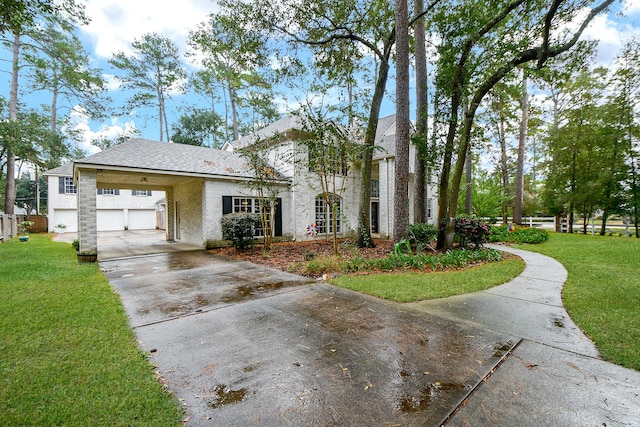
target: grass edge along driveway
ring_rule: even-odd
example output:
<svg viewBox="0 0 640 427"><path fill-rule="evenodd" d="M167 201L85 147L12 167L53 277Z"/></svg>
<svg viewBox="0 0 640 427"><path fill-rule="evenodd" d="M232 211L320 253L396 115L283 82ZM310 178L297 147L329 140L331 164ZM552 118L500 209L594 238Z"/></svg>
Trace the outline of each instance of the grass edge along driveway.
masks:
<svg viewBox="0 0 640 427"><path fill-rule="evenodd" d="M100 425L179 426L182 414L179 403L163 388L145 354L139 349L119 297L112 289L97 264L79 264L70 244L52 242L48 235L32 234L29 242L23 243L13 239L0 245L0 363L0 410L3 425Z"/></svg>

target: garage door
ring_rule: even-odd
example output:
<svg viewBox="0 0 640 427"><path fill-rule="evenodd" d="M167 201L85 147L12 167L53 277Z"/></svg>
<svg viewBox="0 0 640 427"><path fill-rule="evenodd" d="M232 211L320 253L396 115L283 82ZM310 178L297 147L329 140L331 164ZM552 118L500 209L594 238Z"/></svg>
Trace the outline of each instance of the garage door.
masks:
<svg viewBox="0 0 640 427"><path fill-rule="evenodd" d="M124 213L122 209L106 210L102 209L97 211L97 231L109 231L124 230Z"/></svg>
<svg viewBox="0 0 640 427"><path fill-rule="evenodd" d="M54 217L50 221L49 227L54 227L59 224L63 224L66 226L65 231L70 232L77 232L77 209L56 209L54 212Z"/></svg>
<svg viewBox="0 0 640 427"><path fill-rule="evenodd" d="M128 226L129 230L137 230L156 229L156 213L155 209L145 209L135 210L129 209L128 214Z"/></svg>

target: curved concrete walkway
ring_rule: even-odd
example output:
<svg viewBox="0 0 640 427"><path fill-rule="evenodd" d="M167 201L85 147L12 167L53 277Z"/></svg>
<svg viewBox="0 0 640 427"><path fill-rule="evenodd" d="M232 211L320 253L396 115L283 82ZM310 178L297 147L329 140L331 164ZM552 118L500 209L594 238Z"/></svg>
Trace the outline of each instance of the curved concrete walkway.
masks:
<svg viewBox="0 0 640 427"><path fill-rule="evenodd" d="M640 426L640 373L601 360L597 348L570 319L562 304L561 291L568 274L566 269L554 259L540 254L492 244L493 248L518 255L527 263L523 273L508 283L480 292L441 299L407 304L415 309L439 315L451 320L468 322L495 331L512 335L519 343L510 355L476 391L450 420L449 425L482 426L486 425L499 426L523 425L530 426Z"/></svg>

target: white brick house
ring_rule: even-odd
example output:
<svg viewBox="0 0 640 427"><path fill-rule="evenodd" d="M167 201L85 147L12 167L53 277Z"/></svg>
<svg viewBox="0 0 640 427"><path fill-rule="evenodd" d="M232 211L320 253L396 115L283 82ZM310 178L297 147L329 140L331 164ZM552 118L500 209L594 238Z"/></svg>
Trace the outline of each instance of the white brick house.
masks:
<svg viewBox="0 0 640 427"><path fill-rule="evenodd" d="M330 233L329 214L321 196L322 190L318 180L302 163L279 160L278 154L293 153L297 156L305 155L297 142L302 128L300 118L289 116L276 122L253 135L242 138L222 150L139 139L133 139L74 163L73 175L78 201L77 221L81 251L97 253L97 232L100 228L100 195L98 189L124 189L157 192L165 192L167 213L166 238L170 241L176 240L201 246L222 239L220 219L226 213L255 210L257 193L247 185L252 177L245 160L235 149L261 139L273 138L274 148L270 166L277 172L274 183L278 190L278 202L274 220L274 235L299 240L314 238L307 235L307 225L316 223L319 234ZM380 148L374 155L371 209L372 215L372 232L374 236L389 237L393 228L393 196L395 117L391 116L380 120L376 141ZM340 215L337 230L341 235L353 234L356 230L360 174L357 165L352 165L345 179L345 187L340 200ZM50 203L50 208L61 209ZM50 181L54 175L48 171ZM49 191L56 188L50 185Z"/></svg>

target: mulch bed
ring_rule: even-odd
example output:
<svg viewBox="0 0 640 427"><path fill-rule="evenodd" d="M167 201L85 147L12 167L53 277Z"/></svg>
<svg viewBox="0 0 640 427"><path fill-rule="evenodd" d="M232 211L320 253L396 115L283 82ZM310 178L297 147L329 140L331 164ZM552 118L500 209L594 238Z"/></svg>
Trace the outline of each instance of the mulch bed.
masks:
<svg viewBox="0 0 640 427"><path fill-rule="evenodd" d="M291 267L295 264L307 261L310 255L317 257L329 257L334 254L333 241L322 238L318 238L308 241L272 243L271 251L264 254L262 244L257 244L252 248L240 251L233 247L211 249L207 252L238 260L242 260L264 265L283 271L292 271ZM384 239L374 239L375 248L356 248L353 240L345 239L339 239L339 255L341 259L352 259L359 255L364 258L380 258L388 256L393 247L393 241Z"/></svg>

